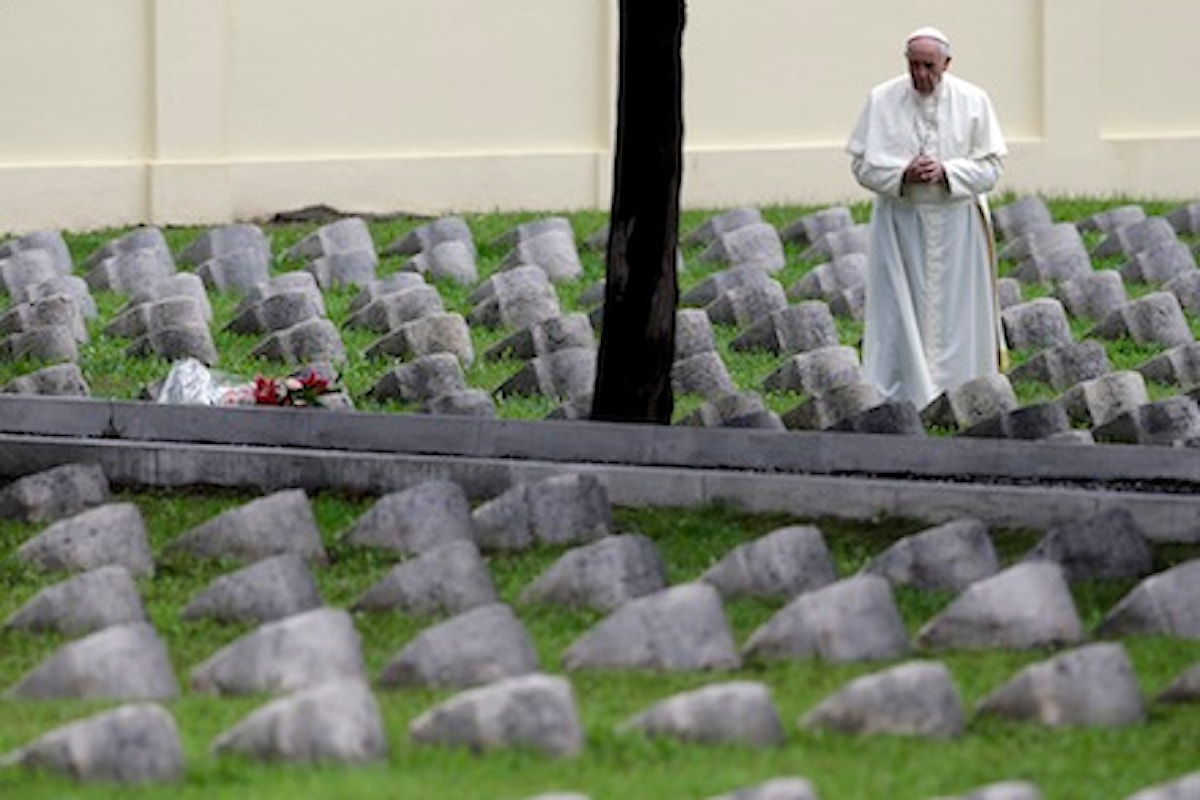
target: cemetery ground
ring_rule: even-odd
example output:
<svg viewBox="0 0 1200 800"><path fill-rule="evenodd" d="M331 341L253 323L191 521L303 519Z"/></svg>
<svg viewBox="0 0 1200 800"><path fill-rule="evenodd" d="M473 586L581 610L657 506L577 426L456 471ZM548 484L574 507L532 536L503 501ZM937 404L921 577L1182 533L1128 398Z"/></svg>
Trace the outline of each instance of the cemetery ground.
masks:
<svg viewBox="0 0 1200 800"><path fill-rule="evenodd" d="M1052 727L971 715L978 702L1025 667L1055 654L1042 649L913 653L947 664L969 717L965 735L951 739L851 735L803 729L797 719L848 682L881 669L880 663L837 664L814 660L746 663L740 670L662 674L630 670L583 670L568 672L587 740L579 756L560 760L523 750L484 753L413 744L407 734L411 721L454 692L428 689L377 689L388 740L387 761L357 766L266 765L209 750L214 739L264 702L263 696L217 698L187 690L168 704L182 737L187 773L179 785L139 787L86 784L23 769L0 769L0 797L149 797L524 798L554 791L625 800L712 797L782 776L805 776L824 800L956 797L995 780L1028 780L1049 800L1123 799L1135 791L1200 769L1200 707L1148 702L1146 722L1129 727ZM643 534L659 547L672 585L693 581L732 549L782 526L805 523L820 527L840 577L852 576L892 542L929 526L913 520L879 519L866 522L746 514L730 507L693 509L614 508L616 531ZM252 495L226 490L171 492L131 488L115 496L142 510L156 558L155 576L137 582L150 620L166 644L182 687L188 687L192 669L251 627L180 618L184 604L232 566L223 562L202 563L163 551L168 542L217 514L253 499ZM688 743L617 730L623 721L670 695L725 680L754 680L768 685L787 734L784 744L766 748ZM563 652L604 617L599 612L522 605L518 595L566 549L541 545L520 553L491 553L486 560L501 600L512 605L533 639L544 671L560 674ZM310 500L331 561L313 572L327 606L347 608L395 564L394 555L349 546L338 537L371 506L372 498L316 493ZM169 372L169 361L128 355L127 341L102 331L126 299L112 292L94 292L99 311L77 361L94 397L136 399ZM0 699L0 754L11 752L51 729L113 705L106 702ZM1133 636L1122 639L1148 701L1200 658L1200 641L1171 637ZM364 356L376 333L342 327L347 359L340 378L358 410L388 413L418 413L416 403L368 398L369 391L394 362L392 356ZM797 392L762 390L763 380L779 365L779 355L733 348L737 325L713 325L718 350L736 387L761 393L768 407L783 414L803 399ZM56 579L15 558L16 548L42 526L0 520L0 620ZM431 623L402 614L355 613L368 677L375 678L393 655ZM210 291L219 369L237 377L280 373L280 366L251 355L259 337L225 332L239 298ZM66 636L0 629L0 689L12 686L68 640ZM477 243L480 277L495 274L508 246L493 243L515 225L547 215L530 213L466 216ZM1136 584L1136 580L1092 580L1070 586L1084 627L1089 633ZM950 603L954 593L895 587L897 604L910 635ZM1055 219L1074 221L1134 201L1152 215L1166 213L1180 204L1111 198L1049 201ZM741 644L785 603L742 598L724 602L735 639ZM579 298L603 276L603 254L581 247L584 276L556 286L563 310L585 310ZM492 392L521 367L515 359L476 359L464 368L467 385ZM316 223L263 223L272 240L275 275L298 268L280 255L317 227ZM558 405L552 397L495 396L498 417L541 419ZM1119 338L1104 343L1113 370L1132 369L1166 348ZM1040 539L1041 530L992 530L992 539L1005 566L1016 562ZM684 292L723 266L698 260L703 245L688 245L679 281ZM402 218L370 221L371 234L380 249L429 220ZM789 287L818 264L790 242L778 281ZM1200 546L1154 544L1155 573L1200 556ZM76 264L122 231L65 234ZM324 291L328 315L341 328L356 294L350 287ZM469 286L437 281L446 309L470 313ZM1013 381L1022 406L1053 399L1055 392L1039 381ZM471 326L474 351L483 354L512 331ZM566 214L580 240L602 227L604 213ZM812 208L762 208L763 219L780 228ZM841 344L857 346L861 323L839 316L836 329ZM203 228L164 229L173 251L192 242ZM0 386L38 365L0 362ZM705 402L699 395L677 397L676 420L681 420ZM680 231L691 231L715 212L688 211ZM1022 284L1024 300L1052 294L1049 285ZM1149 383L1151 399L1176 396L1179 388ZM1072 336L1082 339L1095 320L1072 319ZM1131 298L1151 293L1154 286L1128 282ZM1117 268L1120 257L1094 258L1095 269ZM384 257L379 272L385 275L405 259ZM1015 366L1027 362L1034 352L1017 350ZM1200 332L1200 316L1186 317L1193 334ZM855 219L866 220L868 208L853 206ZM930 425L929 434L942 437L952 432ZM0 297L0 313L12 300Z"/></svg>

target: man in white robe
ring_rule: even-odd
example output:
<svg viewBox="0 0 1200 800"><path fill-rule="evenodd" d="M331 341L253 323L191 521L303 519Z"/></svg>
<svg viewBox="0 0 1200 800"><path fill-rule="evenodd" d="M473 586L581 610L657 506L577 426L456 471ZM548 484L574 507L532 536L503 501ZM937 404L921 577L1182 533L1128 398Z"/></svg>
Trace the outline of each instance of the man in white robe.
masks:
<svg viewBox="0 0 1200 800"><path fill-rule="evenodd" d="M935 28L920 28L906 40L907 73L873 88L847 144L855 177L861 185L875 193L871 223L863 349L863 373L888 399L913 402L919 410L944 391L985 374L998 372L1003 345L995 289L994 247L986 196L1001 175L1006 146L987 92L948 73L951 49L947 37Z"/></svg>

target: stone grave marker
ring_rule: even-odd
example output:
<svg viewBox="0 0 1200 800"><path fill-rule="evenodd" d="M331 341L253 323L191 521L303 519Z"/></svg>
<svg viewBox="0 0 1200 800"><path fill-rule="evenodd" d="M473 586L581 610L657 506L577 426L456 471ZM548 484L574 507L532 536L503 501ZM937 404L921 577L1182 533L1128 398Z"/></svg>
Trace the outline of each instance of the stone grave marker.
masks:
<svg viewBox="0 0 1200 800"><path fill-rule="evenodd" d="M839 345L838 334L834 320L827 304L822 301L813 300L801 302L770 313L765 317L753 322L729 344L734 351L765 350L776 354L791 355Z"/></svg>
<svg viewBox="0 0 1200 800"><path fill-rule="evenodd" d="M28 360L45 363L76 362L79 356L78 343L73 330L69 327L61 325L36 326L14 333L0 340L0 361L13 361Z"/></svg>
<svg viewBox="0 0 1200 800"><path fill-rule="evenodd" d="M832 387L821 395L810 397L782 415L782 422L789 430L826 430L839 424L883 403L884 397L875 385L867 382L856 382Z"/></svg>
<svg viewBox="0 0 1200 800"><path fill-rule="evenodd" d="M208 560L227 559L237 562L252 562L275 555L295 553L311 564L327 564L328 557L307 495L303 489L288 489L269 494L223 512L179 535L165 546L164 553Z"/></svg>
<svg viewBox="0 0 1200 800"><path fill-rule="evenodd" d="M1038 227L1053 225L1053 221L1045 201L1040 197L1033 195L1025 195L1010 203L992 208L991 215L999 238L1004 241L1011 241L1023 233Z"/></svg>
<svg viewBox="0 0 1200 800"><path fill-rule="evenodd" d="M667 586L666 565L653 542L640 534L623 534L604 537L592 543L569 550L545 570L521 592L519 603L595 609L604 612L610 612L625 602L660 591Z"/></svg>
<svg viewBox="0 0 1200 800"><path fill-rule="evenodd" d="M1119 414L1111 420L1092 429L1093 435L1098 442L1126 444L1159 445L1170 445L1200 436L1200 410L1195 399L1185 395L1147 403L1131 411Z"/></svg>
<svg viewBox="0 0 1200 800"><path fill-rule="evenodd" d="M596 477L587 474L565 473L529 483L522 483L475 507L471 513L477 542L482 550L523 550L536 543L559 545L587 543L609 535L612 531L611 507L606 488Z"/></svg>
<svg viewBox="0 0 1200 800"><path fill-rule="evenodd" d="M1140 221L1113 228L1093 250L1093 255L1100 257L1120 255L1131 256L1139 251L1151 249L1157 246L1177 241L1175 230L1164 217L1148 217Z"/></svg>
<svg viewBox="0 0 1200 800"><path fill-rule="evenodd" d="M404 271L428 275L437 280L447 280L462 285L471 285L478 281L479 276L474 246L470 243L458 240L446 240L433 245L428 249L414 255L399 268Z"/></svg>
<svg viewBox="0 0 1200 800"><path fill-rule="evenodd" d="M686 247L701 245L707 246L716 241L720 235L740 228L763 223L760 211L756 208L750 207L737 207L711 216L694 229L681 237L680 244Z"/></svg>
<svg viewBox="0 0 1200 800"><path fill-rule="evenodd" d="M499 601L488 567L474 542L466 539L458 539L434 547L396 565L380 580L359 596L351 611L382 612L395 611L415 616L426 617L441 614L459 614L475 607Z"/></svg>
<svg viewBox="0 0 1200 800"><path fill-rule="evenodd" d="M746 327L777 311L782 311L788 307L788 302L784 288L777 282L772 279L766 283L752 283L727 289L704 307L712 323Z"/></svg>
<svg viewBox="0 0 1200 800"><path fill-rule="evenodd" d="M323 603L317 584L302 557L296 553L285 553L262 559L234 572L220 576L188 601L180 613L184 620L211 619L225 623L264 623L321 607Z"/></svg>
<svg viewBox="0 0 1200 800"><path fill-rule="evenodd" d="M1061 302L1053 298L1043 297L1004 309L1000 314L1006 340L1010 348L1017 350L1026 349L1041 349L1069 344L1073 341L1065 310Z"/></svg>
<svg viewBox="0 0 1200 800"><path fill-rule="evenodd" d="M707 400L681 420L679 424L688 426L754 428L777 430L784 430L784 424L777 414L769 409L761 396L754 391L736 391L731 393Z"/></svg>
<svg viewBox="0 0 1200 800"><path fill-rule="evenodd" d="M786 260L782 242L776 229L768 223L763 222L744 226L718 234L713 242L709 244L699 257L700 263L723 263L733 266L754 267L770 273L778 272L785 266Z"/></svg>
<svg viewBox="0 0 1200 800"><path fill-rule="evenodd" d="M29 287L63 276L50 254L40 250L18 252L0 260L0 291L10 296L16 296Z"/></svg>
<svg viewBox="0 0 1200 800"><path fill-rule="evenodd" d="M449 353L433 353L399 365L379 378L368 393L371 398L381 401L398 400L405 402L421 403L448 394L468 389L461 365L456 357Z"/></svg>
<svg viewBox="0 0 1200 800"><path fill-rule="evenodd" d="M396 239L382 250L382 254L390 256L401 255L415 255L445 241L457 241L468 245L474 256L476 249L473 236L467 223L462 217L455 215L447 215L417 227Z"/></svg>
<svg viewBox="0 0 1200 800"><path fill-rule="evenodd" d="M474 541L474 533L471 511L465 491L459 483L445 479L434 479L382 496L341 535L340 539L350 546L377 548L399 555L421 554L453 541Z"/></svg>
<svg viewBox="0 0 1200 800"><path fill-rule="evenodd" d="M974 582L990 577L1000 571L1000 562L985 524L975 518L960 518L902 538L874 557L863 569L864 573L884 577L894 585L910 586L921 589L961 591Z"/></svg>
<svg viewBox="0 0 1200 800"><path fill-rule="evenodd" d="M736 266L720 270L711 274L683 293L680 299L680 306L702 307L707 306L730 289L746 286L761 286L771 284L779 285L777 281L764 271L754 267Z"/></svg>
<svg viewBox="0 0 1200 800"><path fill-rule="evenodd" d="M657 702L618 725L618 732L638 731L649 737L667 737L691 744L736 744L754 747L768 747L782 745L786 740L786 734L768 685L755 681L729 681L679 693Z"/></svg>
<svg viewBox="0 0 1200 800"><path fill-rule="evenodd" d="M802 728L831 731L862 736L882 734L947 739L957 738L965 732L965 717L959 692L948 669L938 661L908 661L898 665L854 679L801 717L799 723Z"/></svg>
<svg viewBox="0 0 1200 800"><path fill-rule="evenodd" d="M155 570L144 520L137 506L128 502L108 502L57 520L21 544L16 551L17 559L51 572L80 572L110 565L123 566L136 577L152 576Z"/></svg>
<svg viewBox="0 0 1200 800"><path fill-rule="evenodd" d="M12 303L25 303L32 302L56 295L65 295L74 299L79 310L85 319L97 319L98 310L85 280L77 275L58 275L42 281L17 287L10 296Z"/></svg>
<svg viewBox="0 0 1200 800"><path fill-rule="evenodd" d="M825 543L822 531L816 526L796 525L778 528L757 539L737 546L704 572L698 580L713 585L724 598L753 597L772 599L791 599L805 592L824 587L837 580L836 569Z"/></svg>
<svg viewBox="0 0 1200 800"><path fill-rule="evenodd" d="M870 227L867 222L823 233L801 253L800 260L831 260L852 253L865 253L869 252Z"/></svg>
<svg viewBox="0 0 1200 800"><path fill-rule="evenodd" d="M1143 579L1108 612L1094 632L1099 637L1154 636L1176 637L1195 640L1200 638L1200 616L1195 612L1200 606L1200 559L1191 559Z"/></svg>
<svg viewBox="0 0 1200 800"><path fill-rule="evenodd" d="M1140 407L1151 402L1143 377L1140 373L1132 371L1120 371L1077 383L1065 392L1059 402L1072 420L1093 427L1104 425L1127 413L1133 413Z"/></svg>
<svg viewBox="0 0 1200 800"><path fill-rule="evenodd" d="M552 398L569 399L591 394L595 383L597 353L591 347L568 347L528 359L520 370L501 384L496 391L499 395L542 396Z"/></svg>
<svg viewBox="0 0 1200 800"><path fill-rule="evenodd" d="M1110 340L1128 336L1139 344L1159 344L1170 348L1192 341L1193 337L1177 297L1168 291L1158 291L1128 302L1109 314L1086 335Z"/></svg>
<svg viewBox="0 0 1200 800"><path fill-rule="evenodd" d="M1071 317L1076 318L1084 317L1100 320L1129 301L1122 273L1114 270L1096 270L1058 283L1053 296L1060 301Z"/></svg>
<svg viewBox="0 0 1200 800"><path fill-rule="evenodd" d="M48 366L18 377L0 387L0 393L57 396L71 396L86 397L90 396L90 388L77 364L70 362Z"/></svg>
<svg viewBox="0 0 1200 800"><path fill-rule="evenodd" d="M374 342L366 350L366 357L389 356L410 359L439 352L447 352L453 354L465 368L474 362L474 351L469 328L464 317L456 312L455 313L428 314L403 324Z"/></svg>
<svg viewBox="0 0 1200 800"><path fill-rule="evenodd" d="M793 300L816 299L828 302L839 293L865 283L866 277L867 258L865 253L849 253L814 268L787 289L787 296Z"/></svg>
<svg viewBox="0 0 1200 800"><path fill-rule="evenodd" d="M851 227L854 223L849 207L842 205L836 205L805 214L785 226L780 235L783 242L793 242L803 245L808 245L816 241L823 235L832 231L842 230Z"/></svg>
<svg viewBox="0 0 1200 800"><path fill-rule="evenodd" d="M1073 582L1089 580L1118 580L1142 578L1153 570L1153 554L1144 530L1129 511L1123 508L1114 508L1079 519L1053 526L1025 556L1023 560L1049 560L1061 566L1068 581Z"/></svg>
<svg viewBox="0 0 1200 800"><path fill-rule="evenodd" d="M1111 369L1106 349L1098 340L1086 339L1039 351L1020 365L1012 369L1009 374L1011 381L1037 381L1047 384L1056 391L1062 391L1082 382L1096 379L1108 374ZM1015 403L1005 410L1011 410Z"/></svg>
<svg viewBox="0 0 1200 800"><path fill-rule="evenodd" d="M149 622L136 585L128 570L121 566L115 565L95 568L46 587L27 601L4 622L5 628L38 632L53 632L68 636L79 636L113 626Z"/></svg>
<svg viewBox="0 0 1200 800"><path fill-rule="evenodd" d="M0 313L0 333L9 334L46 326L61 326L69 329L78 343L85 343L89 340L86 322L79 306L74 297L66 294L46 296L33 301L11 305L6 312Z"/></svg>
<svg viewBox="0 0 1200 800"><path fill-rule="evenodd" d="M838 386L861 382L863 378L857 348L839 345L816 348L790 356L765 378L762 385L763 391L786 391L814 395L821 395Z"/></svg>
<svg viewBox="0 0 1200 800"><path fill-rule="evenodd" d="M70 275L74 268L70 250L60 230L47 229L32 232L0 243L0 262L21 253L39 251L48 255L57 272L64 276Z"/></svg>
<svg viewBox="0 0 1200 800"><path fill-rule="evenodd" d="M489 349L485 354L486 360L499 360L505 358L513 358L526 361L537 357L548 356L558 351L577 348L595 351L596 341L592 324L587 315L579 312L553 316L532 324L510 335Z"/></svg>
<svg viewBox="0 0 1200 800"><path fill-rule="evenodd" d="M1127 204L1112 208L1084 217L1076 222L1077 227L1082 231L1099 231L1107 234L1122 226L1145 220L1147 215L1141 205Z"/></svg>
<svg viewBox="0 0 1200 800"><path fill-rule="evenodd" d="M1178 241L1164 243L1133 253L1121 268L1121 273L1126 280L1152 284L1163 284L1180 275L1196 271L1196 260L1186 243Z"/></svg>
<svg viewBox="0 0 1200 800"><path fill-rule="evenodd" d="M673 362L671 376L673 392L678 395L695 394L705 398L714 400L736 392L736 387L724 362L716 350L708 350Z"/></svg>
<svg viewBox="0 0 1200 800"><path fill-rule="evenodd" d="M1170 349L1148 360L1136 369L1146 380L1165 385L1176 385L1188 390L1200 384L1200 342L1190 342Z"/></svg>
<svg viewBox="0 0 1200 800"><path fill-rule="evenodd" d="M444 314L446 310L440 294L435 287L422 283L401 290L380 295L352 314L345 323L345 327L384 333L396 330L401 326L426 316Z"/></svg>
<svg viewBox="0 0 1200 800"><path fill-rule="evenodd" d="M109 503L111 499L111 487L102 466L92 463L69 463L43 470L15 479L0 490L0 518L15 519L25 522L40 523L51 522L73 516L89 509Z"/></svg>
<svg viewBox="0 0 1200 800"><path fill-rule="evenodd" d="M499 267L502 271L516 267L533 264L544 270L552 282L573 281L579 279L583 274L583 269L573 236L568 224L568 230L552 229L530 237L521 237L513 245L512 249L501 262Z"/></svg>
<svg viewBox="0 0 1200 800"><path fill-rule="evenodd" d="M1179 206L1166 215L1167 221L1178 234L1200 234L1200 201L1195 201Z"/></svg>

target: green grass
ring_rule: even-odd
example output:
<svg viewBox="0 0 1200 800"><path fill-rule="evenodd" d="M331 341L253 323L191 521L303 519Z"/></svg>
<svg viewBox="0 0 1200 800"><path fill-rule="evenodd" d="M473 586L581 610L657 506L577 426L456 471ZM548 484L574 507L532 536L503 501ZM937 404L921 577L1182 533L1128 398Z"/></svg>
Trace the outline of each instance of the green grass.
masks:
<svg viewBox="0 0 1200 800"><path fill-rule="evenodd" d="M994 780L1020 778L1036 781L1050 799L1075 800L1115 797L1195 768L1195 743L1200 740L1200 707L1153 707L1147 724L1125 730L1056 730L988 719L971 722L965 737L948 743L893 737L860 738L804 731L796 722L803 713L848 681L885 664L749 663L735 673L652 674L635 671L583 672L570 674L587 739L582 756L559 762L525 751L482 755L410 744L408 723L451 691L377 690L391 745L387 763L364 767L261 765L236 757L215 758L208 750L213 739L266 700L261 697L216 699L187 692L168 705L179 725L188 764L184 784L169 788L77 787L65 778L19 770L0 771L0 796L24 798L183 797L292 798L296 797L519 798L557 789L583 792L595 799L701 798L781 775L804 775L814 782L823 798L922 798L955 793ZM787 523L819 524L842 576L851 574L894 540L923 526L891 518L868 523L745 515L729 507L688 511L619 508L614 511L617 529L653 538L667 564L672 584L693 580L732 547ZM613 731L620 722L670 694L731 678L761 681L769 685L789 736L786 745L768 750L681 744ZM198 563L177 558L160 559L156 576L139 582L150 619L167 643L183 688L193 668L247 629L179 618L182 605L233 564ZM327 604L344 608L385 573L393 559L377 552L347 548L337 538L371 502L318 494L311 501L333 562L314 572ZM141 492L119 495L142 509L156 554L174 537L251 496L232 492L191 493ZM1042 652L914 653L944 661L952 672L967 710L1025 665L1049 656ZM73 701L20 701L0 700L0 752L8 752L52 728L111 705ZM515 605L539 652L544 669L557 673L562 652L601 617L597 613ZM1125 641L1146 696L1152 696L1200 656L1200 642L1131 637ZM17 562L14 549L39 526L4 521L0 528L0 617L6 618L41 588L62 577L40 573ZM430 622L395 614L357 614L368 673L373 679L405 644ZM64 643L58 636L2 630L0 634L0 686L11 686ZM502 599L515 604L520 591L563 551L544 548L528 552L490 556L487 561ZM1101 582L1075 587L1076 601L1089 628L1131 588L1133 582ZM739 643L783 605L779 602L736 600L725 604L731 626ZM951 595L902 589L895 596L912 632L948 603ZM998 552L1010 562L1032 545L1038 535L1030 531L995 531ZM1158 569L1197 555L1198 548L1159 547Z"/></svg>
<svg viewBox="0 0 1200 800"><path fill-rule="evenodd" d="M884 665L751 664L736 673L659 675L629 672L571 674L588 741L583 756L562 763L519 751L477 756L453 750L414 747L407 739L407 724L449 692L378 691L391 747L386 764L358 768L271 766L211 755L211 740L263 702L265 698L206 698L188 692L169 705L181 728L187 760L187 781L175 788L79 787L60 777L0 769L0 797L369 798L520 798L553 790L582 792L597 800L703 798L783 775L806 775L825 799L888 800L953 795L998 779L1031 779L1053 800L1121 798L1144 786L1197 769L1200 708L1154 706L1147 723L1129 730L1057 730L993 720L971 721L967 735L955 742L928 742L897 737L857 738L802 731L796 719L847 681ZM782 525L809 522L820 525L842 575L850 575L897 538L923 527L915 522L888 519L862 523L748 515L720 507L694 510L615 509L618 528L651 536L667 561L672 584L692 580L731 548ZM768 683L788 732L788 744L768 751L683 745L613 731L622 720L675 692L734 677ZM170 649L183 688L194 666L245 631L235 626L183 622L178 613L190 598L232 565L163 559L154 578L140 582L149 615ZM388 570L391 558L338 545L337 535L370 505L368 500L318 495L312 504L334 561L315 575L328 604L344 608ZM78 361L96 397L135 398L167 373L169 363L125 356L127 342L102 332L124 300L110 293L95 293L101 311ZM141 492L122 495L143 510L156 554L178 534L251 497L226 491L197 494ZM24 702L0 699L0 754L21 745L46 731L109 705L66 701ZM1022 667L1050 653L915 654L943 659L951 670L968 709ZM1148 638L1125 640L1145 695L1151 697L1200 656L1200 642ZM59 579L18 564L14 550L38 528L0 520L0 618L6 618L39 590ZM593 613L518 607L547 671L558 672L561 653L599 618ZM430 621L395 615L357 615L370 677ZM219 332L232 317L236 298L213 295L214 333L221 356L219 369L243 378L282 369L249 357L259 338ZM350 359L342 376L361 409L411 414L412 406L370 402L365 393L393 363L359 355L375 335L342 329ZM0 688L11 686L64 643L59 637L0 630ZM499 592L508 603L562 551L543 549L488 558ZM734 352L728 344L738 333L730 326L715 326L718 348L738 388L755 391L780 360L768 354ZM490 276L507 251L492 241L521 222L544 213L466 215L480 250L480 274ZM465 372L469 385L493 391L521 367L515 360L484 361L483 353L511 332L472 328L477 359ZM1105 582L1073 587L1081 615L1090 629L1133 583ZM898 590L896 600L913 632L951 600L947 594ZM739 643L777 610L780 604L738 599L725 606ZM564 310L577 310L578 295L604 275L601 255L582 249L585 277L556 287ZM1059 198L1048 201L1055 219L1072 221L1133 199ZM496 397L502 418L541 418L555 405L546 398ZM1120 341L1105 343L1114 369L1133 368L1160 350ZM997 546L1006 562L1018 558L1038 537L1032 531L994 531ZM65 234L77 263L121 231ZM370 223L376 245L384 247L424 220L403 219ZM285 224L265 226L278 255L317 225ZM685 290L721 267L698 262L699 248L688 248L680 286ZM788 244L788 264L777 277L785 289L817 265ZM448 310L469 313L468 288L437 283ZM604 224L604 213L568 214L580 240ZM1196 547L1157 547L1159 569L1200 554ZM331 319L343 323L353 292L330 291L325 300ZM765 220L781 227L814 208L763 207ZM1048 386L1024 383L1015 387L1022 404L1054 399ZM805 399L790 393L762 393L769 407L782 413ZM176 252L195 238L200 228L175 228L164 231ZM861 324L838 320L839 341L855 347L861 337ZM0 363L0 385L41 365ZM714 212L686 211L680 228L688 232ZM676 420L700 405L700 397L677 397ZM1024 298L1051 295L1051 287L1025 286ZM1178 204L1142 202L1148 213L1163 213ZM1177 393L1178 387L1151 387L1154 399ZM277 257L276 274L302 267ZM399 268L403 258L382 261L382 274ZM1073 335L1084 335L1093 322L1075 321ZM868 205L852 207L856 220L866 221ZM1131 296L1143 295L1151 287L1128 285Z"/></svg>

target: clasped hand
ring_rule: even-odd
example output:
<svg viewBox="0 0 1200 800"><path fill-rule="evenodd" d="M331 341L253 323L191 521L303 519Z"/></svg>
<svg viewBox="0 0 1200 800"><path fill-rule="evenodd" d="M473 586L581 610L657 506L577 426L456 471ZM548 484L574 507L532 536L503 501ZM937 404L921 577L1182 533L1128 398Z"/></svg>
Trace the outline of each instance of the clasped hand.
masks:
<svg viewBox="0 0 1200 800"><path fill-rule="evenodd" d="M944 182L945 176L944 168L940 161L926 154L922 153L915 157L907 166L904 173L905 182L912 183L935 184Z"/></svg>

